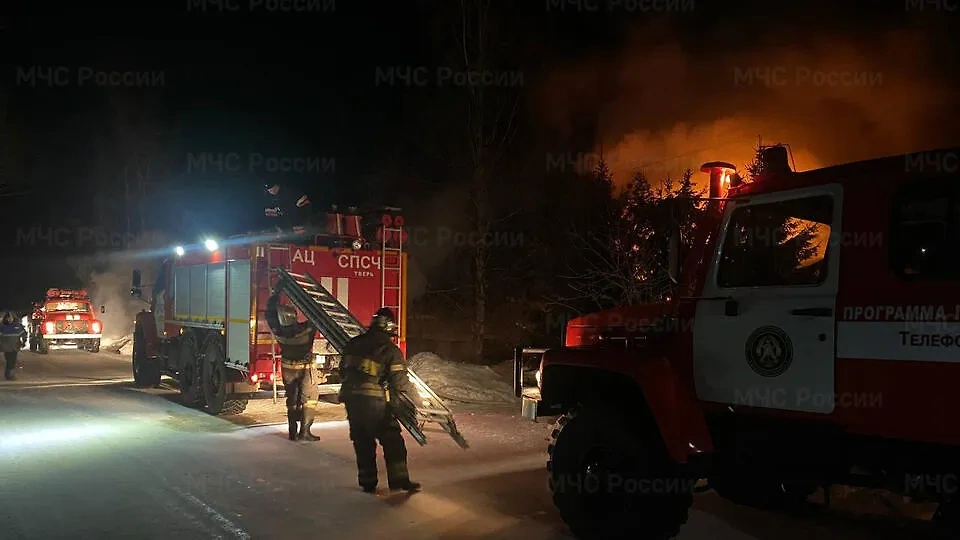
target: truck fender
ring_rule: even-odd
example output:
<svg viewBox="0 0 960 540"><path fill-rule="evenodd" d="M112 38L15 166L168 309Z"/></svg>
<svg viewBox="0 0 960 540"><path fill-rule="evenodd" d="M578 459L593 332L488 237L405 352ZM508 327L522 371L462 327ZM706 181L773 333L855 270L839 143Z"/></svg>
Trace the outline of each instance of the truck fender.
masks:
<svg viewBox="0 0 960 540"><path fill-rule="evenodd" d="M142 331L146 347L146 353L147 357L160 357L160 344L157 335L155 319L151 313L147 312L141 312L136 315L135 324L135 331L138 329Z"/></svg>
<svg viewBox="0 0 960 540"><path fill-rule="evenodd" d="M695 396L685 387L669 361L664 356L647 360L638 364L635 378L657 423L670 456L678 463L686 463L691 454L708 453L713 452L713 443L702 410L698 405Z"/></svg>
<svg viewBox="0 0 960 540"><path fill-rule="evenodd" d="M638 358L636 353L631 354L623 351L598 351L567 349L546 351L542 359L542 400L549 406L572 406L574 401L584 398L586 393L596 396L622 395L630 396L639 390L647 409L657 425L667 451L676 463L687 464L690 456L713 451L713 442L704 417L695 397L686 387L668 359L663 356Z"/></svg>

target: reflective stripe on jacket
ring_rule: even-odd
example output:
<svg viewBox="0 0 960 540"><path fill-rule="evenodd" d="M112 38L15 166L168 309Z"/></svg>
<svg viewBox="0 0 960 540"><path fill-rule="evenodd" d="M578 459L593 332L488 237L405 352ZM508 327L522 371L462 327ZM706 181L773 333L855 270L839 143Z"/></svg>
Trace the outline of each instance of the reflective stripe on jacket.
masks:
<svg viewBox="0 0 960 540"><path fill-rule="evenodd" d="M386 390L393 393L408 393L411 389L402 352L392 341L389 335L373 327L365 333L352 339L345 348L341 365L341 398L352 396L363 396L387 399Z"/></svg>
<svg viewBox="0 0 960 540"><path fill-rule="evenodd" d="M23 327L19 324L9 324L5 325L0 325L0 352L14 352L19 351L22 347L22 340L26 333Z"/></svg>

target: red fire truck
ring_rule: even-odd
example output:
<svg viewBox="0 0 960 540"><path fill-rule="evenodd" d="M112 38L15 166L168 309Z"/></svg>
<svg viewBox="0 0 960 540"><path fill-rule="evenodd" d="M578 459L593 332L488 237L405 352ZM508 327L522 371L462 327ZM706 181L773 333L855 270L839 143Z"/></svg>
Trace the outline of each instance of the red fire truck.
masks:
<svg viewBox="0 0 960 540"><path fill-rule="evenodd" d="M333 335L346 340L364 329L357 321L369 321L380 306L392 308L398 317L399 348L406 351L405 264L403 216L384 212L376 234L378 242L372 245L363 238L360 215L329 214L328 228L318 235L313 231L285 234L274 232L236 237L220 242L210 239L197 246L180 246L161 264L150 302L150 310L139 313L135 322L133 370L138 386L155 386L163 374L178 379L184 402L214 414L235 414L243 411L250 395L279 379L279 350L264 316L269 293L280 284L282 275L297 277L289 286L322 304L318 324L334 325L319 333L313 348L320 372L327 382L336 382L339 353ZM141 295L141 272L134 271L133 295ZM309 320L310 306L297 306Z"/></svg>
<svg viewBox="0 0 960 540"><path fill-rule="evenodd" d="M955 148L878 159L802 172L792 172L784 146L762 150L763 172L745 183L729 163L711 162L701 168L711 176L705 217L680 265L680 241L671 241L670 268L678 290L669 304L627 306L569 320L561 348L515 351L515 388L527 418L560 415L548 452L548 473L555 504L573 531L582 538L666 538L676 534L686 519L694 491L710 489L741 504L770 506L802 503L820 487L829 505L829 485L877 487L939 504L936 519L956 528L960 461L960 432L950 419L959 412L955 386L960 376L960 185ZM533 384L524 379L527 361L538 362Z"/></svg>
<svg viewBox="0 0 960 540"><path fill-rule="evenodd" d="M97 314L86 290L51 288L47 290L44 302L35 304L30 318L29 339L30 350L42 354L48 354L50 349L78 349L93 352L99 352L103 329L102 321L97 319ZM105 307L101 306L100 313L105 312Z"/></svg>

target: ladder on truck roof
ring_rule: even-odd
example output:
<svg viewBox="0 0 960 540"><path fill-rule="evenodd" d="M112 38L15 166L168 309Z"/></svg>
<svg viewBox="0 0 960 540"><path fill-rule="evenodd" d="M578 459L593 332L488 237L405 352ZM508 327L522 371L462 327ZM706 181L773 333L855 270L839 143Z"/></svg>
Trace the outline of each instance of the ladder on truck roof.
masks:
<svg viewBox="0 0 960 540"><path fill-rule="evenodd" d="M364 328L354 315L317 281L308 274L296 274L278 267L279 278L277 286L320 332L341 355L348 341L364 332ZM396 400L391 399L397 419L420 445L425 445L427 440L423 428L426 423L437 423L461 448L468 448L467 443L458 430L451 411L436 394L413 371L408 369L409 378L418 396L397 396Z"/></svg>
<svg viewBox="0 0 960 540"><path fill-rule="evenodd" d="M403 325L402 300L403 267L402 263L403 257L402 253L404 232L401 226L391 227L384 224L382 231L381 260L381 306L393 310L397 323L398 336L405 336ZM392 300L388 303L388 298Z"/></svg>

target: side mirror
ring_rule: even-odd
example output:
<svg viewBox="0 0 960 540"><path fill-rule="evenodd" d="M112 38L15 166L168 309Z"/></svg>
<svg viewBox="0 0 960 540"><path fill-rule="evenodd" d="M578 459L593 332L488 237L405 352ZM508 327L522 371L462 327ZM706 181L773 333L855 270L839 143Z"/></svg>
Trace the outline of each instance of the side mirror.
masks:
<svg viewBox="0 0 960 540"><path fill-rule="evenodd" d="M678 225L674 225L671 229L668 248L668 275L671 281L675 284L679 282L680 273L681 232Z"/></svg>
<svg viewBox="0 0 960 540"><path fill-rule="evenodd" d="M105 305L101 305L100 312L101 314L105 313Z"/></svg>

